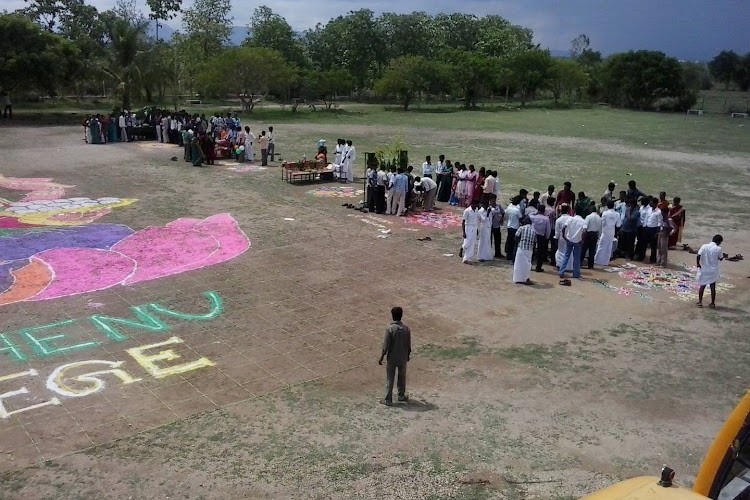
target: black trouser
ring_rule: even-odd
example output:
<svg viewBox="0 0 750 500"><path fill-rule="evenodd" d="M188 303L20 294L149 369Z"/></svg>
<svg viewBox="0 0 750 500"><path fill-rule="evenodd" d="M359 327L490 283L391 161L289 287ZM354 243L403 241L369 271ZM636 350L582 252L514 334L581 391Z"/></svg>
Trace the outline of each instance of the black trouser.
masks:
<svg viewBox="0 0 750 500"><path fill-rule="evenodd" d="M515 235L518 228L507 228L507 236L505 246L506 256L508 260L515 261L515 252L516 248Z"/></svg>
<svg viewBox="0 0 750 500"><path fill-rule="evenodd" d="M633 260L635 257L635 244L636 232L627 232L621 230L619 234L618 243L618 247L621 254L628 259Z"/></svg>
<svg viewBox="0 0 750 500"><path fill-rule="evenodd" d="M581 254L581 267L584 259L588 256L588 268L591 269L594 267L594 261L599 233L594 231L590 231L585 234L583 242L583 248Z"/></svg>
<svg viewBox="0 0 750 500"><path fill-rule="evenodd" d="M406 385L406 363L399 364L388 362L386 364L386 387L385 401L392 401L392 395L394 383L394 379L396 379L396 370L398 370L397 383L398 396L402 399L405 395Z"/></svg>
<svg viewBox="0 0 750 500"><path fill-rule="evenodd" d="M558 249L558 239L554 238L550 238L550 245L549 260L551 264L556 265L556 253Z"/></svg>
<svg viewBox="0 0 750 500"><path fill-rule="evenodd" d="M494 246L494 258L501 258L502 256L501 248L502 238L502 227L492 228L491 237L491 241Z"/></svg>
<svg viewBox="0 0 750 500"><path fill-rule="evenodd" d="M645 257L646 250L648 245L646 231L646 227L637 227L637 242L635 246L635 260L642 261Z"/></svg>
<svg viewBox="0 0 750 500"><path fill-rule="evenodd" d="M541 271L543 263L546 261L547 251L547 245L548 239L543 235L536 234L536 241L537 246L536 261L537 262L536 269Z"/></svg>
<svg viewBox="0 0 750 500"><path fill-rule="evenodd" d="M12 119L12 105L5 105L3 115L3 119L7 118Z"/></svg>
<svg viewBox="0 0 750 500"><path fill-rule="evenodd" d="M369 211L376 211L376 187L372 186L367 186L367 207Z"/></svg>
<svg viewBox="0 0 750 500"><path fill-rule="evenodd" d="M438 192L440 189L440 185L443 179L444 175L445 174L439 173L436 174L436 180Z"/></svg>
<svg viewBox="0 0 750 500"><path fill-rule="evenodd" d="M375 195L376 211L379 215L385 212L386 208L385 190L385 186L378 185Z"/></svg>
<svg viewBox="0 0 750 500"><path fill-rule="evenodd" d="M268 157L268 149L261 149L261 164L262 166L266 166L267 165Z"/></svg>
<svg viewBox="0 0 750 500"><path fill-rule="evenodd" d="M646 227L646 234L648 245L650 249L650 257L649 259L650 263L657 263L657 252L659 227ZM645 257L645 250L644 252L644 259Z"/></svg>

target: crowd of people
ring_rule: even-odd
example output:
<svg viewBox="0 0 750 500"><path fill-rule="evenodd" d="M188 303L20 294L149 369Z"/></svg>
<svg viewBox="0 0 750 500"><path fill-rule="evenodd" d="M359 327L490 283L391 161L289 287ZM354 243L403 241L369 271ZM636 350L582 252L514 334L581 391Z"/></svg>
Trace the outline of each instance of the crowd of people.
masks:
<svg viewBox="0 0 750 500"><path fill-rule="evenodd" d="M449 161L442 154L435 164L428 155L421 168L421 175L415 173L413 168L370 166L367 170L367 208L379 214L403 216L421 204L425 211L433 211L435 200L464 208L462 220L463 245L459 251L464 263L505 258L514 264L513 279L515 283L531 285L531 271L544 272L544 264L553 264L560 278L560 284L568 286L572 283L565 275L571 272L573 278L581 278L581 267L608 266L611 260L620 257L639 262L646 261L664 268L669 264L668 252L681 242L687 214L679 196L669 201L666 191L652 197L641 191L634 180L628 181L628 189L617 191L617 185L611 181L599 200L592 200L584 191L574 192L570 182L565 182L559 191L551 184L544 193L520 189L507 206L498 203L501 184L496 171ZM503 246L503 228L505 228L505 241Z"/></svg>
<svg viewBox="0 0 750 500"><path fill-rule="evenodd" d="M598 202L593 200L582 191L575 193L570 182L565 182L563 189L558 192L551 184L546 193L534 192L530 200L528 190L521 189L506 207L498 206L495 194L484 200L472 199L471 205L465 209L463 217L464 242L461 253L464 262L470 263L476 254L480 262L503 257L501 249L502 225L506 225L505 257L514 264L513 282L521 284L532 284L530 273L535 262L535 272L543 272L544 263L553 263L560 277L560 284L571 285L565 274L571 271L574 278L580 278L584 261L590 270L596 265L607 267L612 259L619 257L642 262L648 257L650 263L663 267L668 266L668 251L680 242L685 222L685 210L679 197L669 201L664 191L654 198L640 191L634 179L628 182L628 190L616 191L616 184L611 182Z"/></svg>
<svg viewBox="0 0 750 500"><path fill-rule="evenodd" d="M227 113L225 117L218 113L210 117L203 114L190 114L185 111L171 112L164 110L154 109L140 116L125 109L117 116L113 114L108 116L99 114L88 117L84 123L84 140L90 144L100 144L141 140L151 140L178 145L184 149L183 159L195 166L206 164L213 164L216 159L231 159L239 162L254 161L256 148L259 150L261 165L267 165L268 161L274 161L275 157L274 128L270 126L256 135L249 125L242 126L240 118L235 114Z"/></svg>

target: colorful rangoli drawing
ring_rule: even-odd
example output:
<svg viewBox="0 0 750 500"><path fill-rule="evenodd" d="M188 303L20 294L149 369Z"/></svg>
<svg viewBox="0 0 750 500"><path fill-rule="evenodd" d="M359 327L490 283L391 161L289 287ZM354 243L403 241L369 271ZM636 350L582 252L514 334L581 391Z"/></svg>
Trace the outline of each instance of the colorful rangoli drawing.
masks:
<svg viewBox="0 0 750 500"><path fill-rule="evenodd" d="M14 237L8 236L0 238L0 253L4 260L0 265L0 305L23 301L47 300L101 290L118 285L130 285L206 267L232 259L246 251L251 244L231 214L219 214L203 220L180 218L162 227L148 227L137 232L127 226L115 224L94 224L69 228L56 228L44 231L29 231Z"/></svg>
<svg viewBox="0 0 750 500"><path fill-rule="evenodd" d="M349 186L327 186L307 191L307 194L318 197L355 198L362 197L364 193L364 190Z"/></svg>
<svg viewBox="0 0 750 500"><path fill-rule="evenodd" d="M442 213L444 214L425 212L423 212L407 216L405 221L410 224L417 224L442 229L460 227L462 223L462 217L451 213Z"/></svg>
<svg viewBox="0 0 750 500"><path fill-rule="evenodd" d="M237 166L231 166L227 169L238 173L245 173L258 172L267 170L267 167L260 166L256 165L240 164L235 165Z"/></svg>
<svg viewBox="0 0 750 500"><path fill-rule="evenodd" d="M695 273L693 269L681 271L655 267L637 267L637 268L620 271L619 276L627 281L629 285L636 289L647 290L660 290L665 291L673 295L672 298L682 300L697 300L697 292L699 287L695 281ZM722 282L718 282L717 289L724 290L734 288L733 284Z"/></svg>
<svg viewBox="0 0 750 500"><path fill-rule="evenodd" d="M120 224L90 224L95 220L111 212L112 208L128 205L137 200L113 198L61 198L69 186L58 184L47 178L23 179L0 176L0 187L28 192L21 201L0 200L0 306L23 301L47 300L101 290L118 285L130 285L209 266L230 260L250 248L250 242L231 214L220 214L204 219L179 218L163 227L149 227L137 231Z"/></svg>
<svg viewBox="0 0 750 500"><path fill-rule="evenodd" d="M110 213L115 208L132 204L138 200L107 197L92 199L83 197L69 198L64 198L65 190L74 187L55 183L49 178L23 178L5 177L0 174L0 187L11 190L27 191L19 202L0 199L0 229L18 229L51 226L76 226L90 223Z"/></svg>

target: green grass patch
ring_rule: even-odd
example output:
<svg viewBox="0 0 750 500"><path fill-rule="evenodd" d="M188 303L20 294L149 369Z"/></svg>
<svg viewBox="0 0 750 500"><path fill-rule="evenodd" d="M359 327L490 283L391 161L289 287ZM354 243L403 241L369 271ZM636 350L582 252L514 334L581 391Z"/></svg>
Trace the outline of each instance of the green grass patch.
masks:
<svg viewBox="0 0 750 500"><path fill-rule="evenodd" d="M419 354L434 360L464 360L479 354L480 350L477 339L470 337L466 337L461 340L461 345L453 347L441 346L434 344L426 344L418 349Z"/></svg>

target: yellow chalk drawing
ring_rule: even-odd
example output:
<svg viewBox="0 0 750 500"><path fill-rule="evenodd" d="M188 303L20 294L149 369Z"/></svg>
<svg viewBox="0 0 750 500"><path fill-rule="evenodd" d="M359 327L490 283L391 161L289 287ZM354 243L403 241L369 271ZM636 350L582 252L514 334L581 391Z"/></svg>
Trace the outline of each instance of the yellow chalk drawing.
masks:
<svg viewBox="0 0 750 500"><path fill-rule="evenodd" d="M11 397L28 394L29 390L25 387L21 387L20 389L0 394L0 418L6 419L13 415L50 405L59 405L61 404L60 400L56 397L44 402L21 408L10 411L5 408L4 400ZM10 375L0 376L0 382L23 377L33 377L38 376L38 371L31 369L27 371L15 373Z"/></svg>
<svg viewBox="0 0 750 500"><path fill-rule="evenodd" d="M163 342L127 349L126 352L131 356L149 373L154 377L158 379L191 371L205 367L215 366L215 363L206 358L201 358L192 362L169 366L164 368L159 366L156 362L165 361L171 361L182 358L171 349L163 350L156 354L147 355L143 352L164 346L184 343L180 338L174 336Z"/></svg>
<svg viewBox="0 0 750 500"><path fill-rule="evenodd" d="M129 373L119 368L125 363L121 361L116 362L99 360L88 360L86 361L75 362L60 366L51 373L47 380L47 388L51 391L63 396L72 397L82 397L101 391L105 386L105 382L96 376L108 375L109 374L113 375L121 380L123 384L128 384L141 381L142 379L133 377ZM109 369L91 372L71 377L70 380L88 385L82 388L76 388L66 383L67 371L81 366L102 364L109 366Z"/></svg>
<svg viewBox="0 0 750 500"><path fill-rule="evenodd" d="M139 200L136 199L121 199L118 201L102 205L97 205L64 209L56 208L23 214L13 214L21 223L38 226L77 226L90 223L101 217L110 213L112 209L129 205ZM1 213L4 215L12 215L9 213Z"/></svg>

